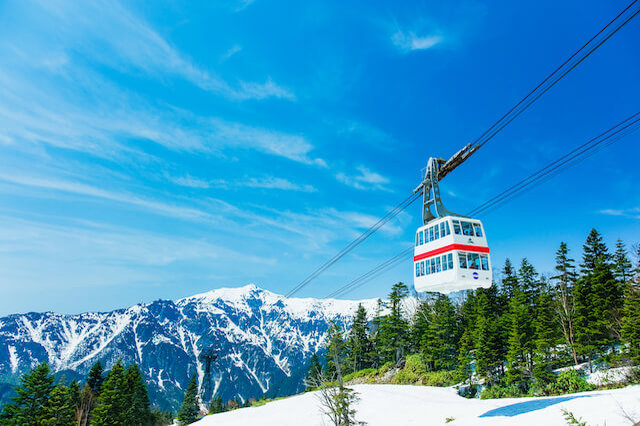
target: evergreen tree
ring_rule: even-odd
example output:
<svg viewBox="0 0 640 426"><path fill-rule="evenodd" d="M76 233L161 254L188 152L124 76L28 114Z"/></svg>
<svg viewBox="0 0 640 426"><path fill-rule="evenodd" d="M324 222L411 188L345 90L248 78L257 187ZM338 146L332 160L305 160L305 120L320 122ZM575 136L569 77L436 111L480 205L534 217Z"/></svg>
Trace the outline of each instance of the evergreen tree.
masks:
<svg viewBox="0 0 640 426"><path fill-rule="evenodd" d="M409 327L407 320L404 318L402 308L402 299L406 297L408 293L408 288L404 283L400 282L393 286L389 298L391 314L381 318L379 334L379 341L377 348L384 361L390 361L397 362L404 357L404 353L408 347Z"/></svg>
<svg viewBox="0 0 640 426"><path fill-rule="evenodd" d="M73 394L74 390L59 382L53 389L47 405L45 407L44 419L41 425L52 426L68 426L76 424L75 418L76 410L75 399Z"/></svg>
<svg viewBox="0 0 640 426"><path fill-rule="evenodd" d="M575 308L574 289L576 277L574 259L569 257L569 251L566 243L562 241L556 255L556 264L555 269L557 275L553 276L552 280L557 281L555 305L558 317L567 346L571 352L575 365L578 364L576 348L575 325Z"/></svg>
<svg viewBox="0 0 640 426"><path fill-rule="evenodd" d="M508 369L506 373L506 382L516 384L526 392L528 386L527 382L531 375L531 368L532 364L531 355L533 351L533 335L534 335L531 312L527 297L524 290L518 291L511 300L509 306L510 326L507 356Z"/></svg>
<svg viewBox="0 0 640 426"><path fill-rule="evenodd" d="M557 322L554 309L552 296L549 290L548 286L543 286L536 300L535 307L535 319L534 323L535 337L534 345L535 349L533 375L540 382L545 383L552 382L555 377L551 367L551 351L557 345L558 339L558 335Z"/></svg>
<svg viewBox="0 0 640 426"><path fill-rule="evenodd" d="M311 358L306 381L307 385L306 387L308 391L313 388L322 382L323 376L323 372L322 367L319 361L317 354L313 354Z"/></svg>
<svg viewBox="0 0 640 426"><path fill-rule="evenodd" d="M151 413L150 402L144 380L136 364L132 364L127 370L124 376L125 393L128 407L125 414L127 423L131 425L147 425L151 420Z"/></svg>
<svg viewBox="0 0 640 426"><path fill-rule="evenodd" d="M592 229L589 234L585 243L583 246L583 263L580 265L584 274L587 274L593 271L598 263L609 263L610 257L608 250L599 233L596 229Z"/></svg>
<svg viewBox="0 0 640 426"><path fill-rule="evenodd" d="M372 323L370 335L370 342L371 340L370 350L367 357L372 367L377 368L382 364L382 358L378 350L380 343L380 326L382 319L381 313L383 307L383 303L381 299L378 299L377 302L376 311L373 318Z"/></svg>
<svg viewBox="0 0 640 426"><path fill-rule="evenodd" d="M104 380L103 373L104 372L103 367L99 359L92 367L88 375L87 383L96 396L100 393L100 389Z"/></svg>
<svg viewBox="0 0 640 426"><path fill-rule="evenodd" d="M6 404L0 417L0 423L7 425L43 425L47 419L48 411L48 405L54 386L54 378L50 373L50 369L47 363L41 363L37 367L21 376L20 385L15 388L16 396L12 398L12 403Z"/></svg>
<svg viewBox="0 0 640 426"><path fill-rule="evenodd" d="M622 330L622 334L624 341L628 346L629 356L636 364L640 364L640 244L638 247L638 265L635 274L635 279L628 282L625 290L624 311Z"/></svg>
<svg viewBox="0 0 640 426"><path fill-rule="evenodd" d="M129 425L126 414L129 404L126 391L125 372L120 358L113 366L109 372L100 389L100 393L97 399L96 405L92 413L91 425L102 425L125 426Z"/></svg>
<svg viewBox="0 0 640 426"><path fill-rule="evenodd" d="M632 265L630 261L627 256L627 252L624 244L619 238L616 243L616 249L613 256L614 272L615 277L620 283L624 285L631 278L632 270Z"/></svg>
<svg viewBox="0 0 640 426"><path fill-rule="evenodd" d="M607 347L612 347L619 338L621 319L621 312L623 301L623 288L614 276L607 248L598 232L592 229L583 248L582 276L577 280L575 289L576 316L575 320L576 332L576 339L581 352L591 361L595 354Z"/></svg>
<svg viewBox="0 0 640 426"><path fill-rule="evenodd" d="M501 328L500 315L500 307L495 288L477 290L476 297L475 331L474 336L476 367L478 374L484 377L489 384L498 381L503 371L503 362L506 349Z"/></svg>
<svg viewBox="0 0 640 426"><path fill-rule="evenodd" d="M508 300L510 299L518 288L518 279L515 271L509 258L506 258L504 266L502 272L502 283L501 290Z"/></svg>
<svg viewBox="0 0 640 426"><path fill-rule="evenodd" d="M344 364L345 350L345 343L342 332L338 324L332 321L329 328L327 336L327 341L328 341L326 358L327 372L330 376L335 375L341 377L344 373L342 370Z"/></svg>
<svg viewBox="0 0 640 426"><path fill-rule="evenodd" d="M183 403L177 417L179 425L187 425L193 423L198 420L200 411L199 402L197 393L198 391L198 387L195 374L193 374L186 391Z"/></svg>
<svg viewBox="0 0 640 426"><path fill-rule="evenodd" d="M518 272L519 284L521 289L527 297L527 300L530 306L533 305L535 299L539 293L541 284L538 275L533 266L526 258L523 258Z"/></svg>
<svg viewBox="0 0 640 426"><path fill-rule="evenodd" d="M427 331L423 336L422 341L422 347L424 358L430 370L450 370L456 368L457 358L457 350L458 332L455 308L447 296L441 295L435 302L433 308L433 313Z"/></svg>
<svg viewBox="0 0 640 426"><path fill-rule="evenodd" d="M209 414L213 414L220 413L225 411L225 409L223 401L221 397L218 396L213 398L209 407ZM316 359L317 361L317 356Z"/></svg>
<svg viewBox="0 0 640 426"><path fill-rule="evenodd" d="M359 305L350 330L348 335L347 346L347 351L349 355L349 360L348 367L350 371L358 371L368 366L367 357L370 351L370 340L368 334L368 325L366 309L360 303Z"/></svg>

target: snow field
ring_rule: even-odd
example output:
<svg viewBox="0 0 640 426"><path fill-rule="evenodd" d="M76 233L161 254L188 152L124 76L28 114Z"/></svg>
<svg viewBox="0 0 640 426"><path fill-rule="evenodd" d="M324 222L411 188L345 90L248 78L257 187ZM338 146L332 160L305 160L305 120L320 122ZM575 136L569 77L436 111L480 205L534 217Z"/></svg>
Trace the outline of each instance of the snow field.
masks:
<svg viewBox="0 0 640 426"><path fill-rule="evenodd" d="M474 425L567 426L561 410L566 409L591 426L602 426L633 425L625 416L625 412L636 420L640 421L640 386L632 386L621 389L588 392L552 397L495 399L491 400L467 399L458 396L455 389L420 386L394 385L354 385L353 389L358 392L361 399L357 406L357 420L367 422L367 426L383 426ZM261 425L294 426L330 426L329 419L322 415L316 391L272 402L260 407L251 407L205 417L195 424L199 426L250 426Z"/></svg>

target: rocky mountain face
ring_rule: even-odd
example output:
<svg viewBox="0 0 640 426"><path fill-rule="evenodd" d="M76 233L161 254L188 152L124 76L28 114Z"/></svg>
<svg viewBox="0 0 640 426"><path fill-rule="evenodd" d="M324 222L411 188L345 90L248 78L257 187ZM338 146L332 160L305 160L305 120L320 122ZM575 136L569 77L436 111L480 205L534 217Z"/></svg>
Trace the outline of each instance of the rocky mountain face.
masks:
<svg viewBox="0 0 640 426"><path fill-rule="evenodd" d="M161 408L178 409L191 374L196 374L204 404L214 395L226 400L237 398L241 401L262 396L278 396L296 393L303 389L308 360L315 353L321 350L331 321L344 325L349 324L359 303L363 303L369 313L375 312L376 300L354 301L285 298L252 285L238 288L221 289L175 301L158 301L111 312L65 315L47 312L10 315L0 319L0 392L8 392L7 384L18 383L19 375L46 360L55 372L68 380L84 378L93 364L99 359L107 369L119 358L126 364L137 363L146 379L152 403Z"/></svg>

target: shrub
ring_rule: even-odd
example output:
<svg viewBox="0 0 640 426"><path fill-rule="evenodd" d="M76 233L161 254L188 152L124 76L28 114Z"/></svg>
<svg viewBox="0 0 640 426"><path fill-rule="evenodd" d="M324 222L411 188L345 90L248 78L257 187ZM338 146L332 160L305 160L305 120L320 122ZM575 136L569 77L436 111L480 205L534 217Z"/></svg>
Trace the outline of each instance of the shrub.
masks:
<svg viewBox="0 0 640 426"><path fill-rule="evenodd" d="M368 368L350 373L344 376L343 379L345 382L349 382L349 381L362 378L366 378L368 379L376 375L377 371L377 370L372 368Z"/></svg>
<svg viewBox="0 0 640 426"><path fill-rule="evenodd" d="M415 384L419 382L422 377L426 374L426 368L420 356L420 355L415 354L407 356L405 365L395 376L391 382L395 384Z"/></svg>
<svg viewBox="0 0 640 426"><path fill-rule="evenodd" d="M508 385L497 384L486 388L481 392L480 397L482 399L490 399L507 398L520 397L524 395L520 387L514 384Z"/></svg>
<svg viewBox="0 0 640 426"><path fill-rule="evenodd" d="M560 372L554 383L551 385L554 393L558 394L573 393L594 390L595 386L589 384L579 372L575 370L568 370Z"/></svg>

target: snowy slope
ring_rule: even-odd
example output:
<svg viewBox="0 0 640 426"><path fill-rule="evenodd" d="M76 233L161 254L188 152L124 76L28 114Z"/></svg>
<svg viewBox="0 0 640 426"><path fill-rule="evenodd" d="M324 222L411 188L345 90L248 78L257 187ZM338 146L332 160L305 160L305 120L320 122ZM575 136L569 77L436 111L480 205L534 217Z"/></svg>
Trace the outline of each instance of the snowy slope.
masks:
<svg viewBox="0 0 640 426"><path fill-rule="evenodd" d="M640 385L622 389L581 393L555 397L498 399L492 400L466 399L458 396L455 389L417 386L383 385L355 385L354 389L361 395L357 408L357 420L366 422L368 426L386 426L463 425L467 426L474 425L565 426L562 409L568 410L590 425L627 426L634 424L624 417L625 412L640 422ZM290 426L325 426L331 423L321 414L317 396L312 392L272 402L260 407L249 408L208 416L194 424L200 426L248 426L267 425ZM447 418L454 418L447 423Z"/></svg>
<svg viewBox="0 0 640 426"><path fill-rule="evenodd" d="M323 344L331 320L344 324L350 322L359 302L339 300L287 299L251 284L243 287L220 289L175 301L158 301L112 312L65 315L53 313L33 313L12 315L0 319L0 382L16 382L20 374L46 360L56 372L64 373L67 378L83 377L94 362L101 360L109 366L120 357L125 363L138 362L149 385L151 398L161 406L174 408L180 402L191 374L197 373L204 401L214 393L227 400L237 396L242 400L266 394L270 396L291 394L301 390L306 362ZM212 348L220 355L213 365L209 381L205 376L205 368L199 358L202 350ZM361 301L369 312L374 312L376 300Z"/></svg>

